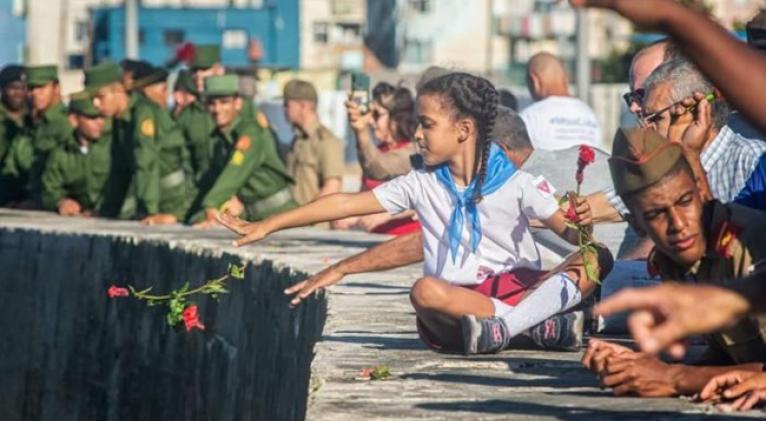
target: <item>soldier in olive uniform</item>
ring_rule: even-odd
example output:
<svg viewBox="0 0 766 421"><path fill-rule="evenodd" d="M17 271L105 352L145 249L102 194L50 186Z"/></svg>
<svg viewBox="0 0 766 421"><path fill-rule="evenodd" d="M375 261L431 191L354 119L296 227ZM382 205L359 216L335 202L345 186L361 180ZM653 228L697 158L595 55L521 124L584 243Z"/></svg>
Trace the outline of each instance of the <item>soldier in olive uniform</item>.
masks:
<svg viewBox="0 0 766 421"><path fill-rule="evenodd" d="M175 119L179 119L182 112L186 107L197 101L198 92L194 83L191 72L186 69L182 69L177 75L173 92L174 106L172 114Z"/></svg>
<svg viewBox="0 0 766 421"><path fill-rule="evenodd" d="M761 236L766 227L766 214L742 206L714 201L703 203L693 172L684 155L681 144L669 142L655 131L644 129L619 130L614 142L612 157L609 162L615 189L630 210L629 222L639 233L650 236L655 245L649 260L649 272L667 281L673 281L724 285L732 279L747 276L766 256L766 245ZM601 354L606 363L600 375L603 384L614 388L615 394L636 394L643 396L693 395L700 392L710 378L734 369L760 371L764 368L766 320L752 315L726 329L707 336L708 350L699 363L711 366L692 366L665 363L655 357L636 353L623 347L598 341L591 344L591 355ZM585 364L591 367L602 365L591 361Z"/></svg>
<svg viewBox="0 0 766 421"><path fill-rule="evenodd" d="M105 63L85 70L85 89L93 94L93 104L103 116L111 120L112 145L111 143L113 163L110 169L110 189L108 194L113 197L105 202L110 203L119 203L116 209L103 209L102 215L124 219L133 218L136 213L135 193L129 193L134 167L134 126L133 115L140 96L136 93L129 93L122 81L122 71L117 64Z"/></svg>
<svg viewBox="0 0 766 421"><path fill-rule="evenodd" d="M69 104L69 120L74 128L68 141L61 147L55 149L50 155L41 178L43 208L68 216L87 215L100 215L101 208L114 208L120 204L103 203L109 196L104 194L109 188L107 183L112 163L111 134L105 131L105 119L93 105L91 94L87 92L72 94Z"/></svg>
<svg viewBox="0 0 766 421"><path fill-rule="evenodd" d="M204 228L215 224L215 218L221 208L231 211L235 204L242 203L245 219L256 220L293 208L296 204L293 200L288 187L292 181L278 155L268 129L249 119L241 118L242 100L239 96L236 75L225 75L206 78L204 94L211 114L216 124L213 159L207 176L214 180L209 189L201 190L201 209L194 222L205 218L195 226Z"/></svg>
<svg viewBox="0 0 766 421"><path fill-rule="evenodd" d="M167 71L153 66L141 66L135 71L133 85L139 97L133 108L134 137L135 163L134 178L138 217L143 218L142 222L149 225L174 223L185 220L190 207L196 195L189 155L182 132L165 107L167 91Z"/></svg>
<svg viewBox="0 0 766 421"><path fill-rule="evenodd" d="M5 159L10 150L13 139L25 130L26 116L26 76L23 66L9 65L0 70L0 206L19 199L22 197L21 182L14 177L3 175L2 170Z"/></svg>
<svg viewBox="0 0 766 421"><path fill-rule="evenodd" d="M342 185L342 177L344 169L343 142L320 123L316 110L318 96L314 87L309 82L294 80L285 85L283 98L286 118L294 126L295 134L290 151L287 157L287 168L295 183L291 188L293 196L300 205L310 202L321 196L340 192Z"/></svg>
<svg viewBox="0 0 766 421"><path fill-rule="evenodd" d="M215 128L215 124L203 102L199 99L186 106L180 113L177 120L181 128L191 154L193 168L199 189L205 189L204 185L199 184L202 176L208 170L213 154L214 147L212 134ZM192 76L197 92L202 92L205 78L215 75L219 76L224 74L225 70L220 63L220 48L216 45L200 45L195 47L194 57L191 64Z"/></svg>
<svg viewBox="0 0 766 421"><path fill-rule="evenodd" d="M28 67L26 71L28 89L31 107L31 115L30 124L24 134L16 137L7 156L3 172L22 181L26 191L26 199L35 202L39 202L40 186L40 178L49 154L53 149L66 143L71 133L72 128L69 122L66 109L61 100L57 69L54 65Z"/></svg>

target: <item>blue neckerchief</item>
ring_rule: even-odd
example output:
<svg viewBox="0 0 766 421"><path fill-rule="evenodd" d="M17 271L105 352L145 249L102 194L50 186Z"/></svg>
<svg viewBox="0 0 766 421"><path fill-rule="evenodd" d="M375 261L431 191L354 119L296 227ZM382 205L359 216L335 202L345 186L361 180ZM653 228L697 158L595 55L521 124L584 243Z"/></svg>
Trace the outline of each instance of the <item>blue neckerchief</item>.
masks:
<svg viewBox="0 0 766 421"><path fill-rule="evenodd" d="M470 240L473 253L475 252L482 238L481 227L478 211L473 199L476 181L476 176L461 194L457 189L447 164L443 164L435 169L437 179L444 185L455 199L455 206L450 217L448 235L450 250L453 263L455 263L456 259L464 222L463 207L470 225ZM515 172L517 168L510 162L504 152L493 142L490 149L484 181L481 192L484 197L498 190Z"/></svg>

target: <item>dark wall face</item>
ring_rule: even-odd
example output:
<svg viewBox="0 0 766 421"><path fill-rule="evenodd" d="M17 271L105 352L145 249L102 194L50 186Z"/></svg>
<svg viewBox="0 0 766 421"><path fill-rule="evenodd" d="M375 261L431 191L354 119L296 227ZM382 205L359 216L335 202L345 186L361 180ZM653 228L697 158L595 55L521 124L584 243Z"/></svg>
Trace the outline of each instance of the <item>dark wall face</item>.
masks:
<svg viewBox="0 0 766 421"><path fill-rule="evenodd" d="M165 321L166 307L149 307L132 299L110 299L105 295L110 284L153 287L160 294L181 286L186 280L195 285L226 273L228 263L238 263L237 256L188 253L161 243L133 242L112 237L45 234L34 231L0 229L0 374L0 412L3 420L291 420L304 419L314 342L320 337L326 313L325 299L307 300L299 309L291 310L282 289L298 280L296 276L274 268L268 263L247 266L245 279L228 281L231 293L216 300L205 298L196 300L206 330L187 332L170 328Z"/></svg>

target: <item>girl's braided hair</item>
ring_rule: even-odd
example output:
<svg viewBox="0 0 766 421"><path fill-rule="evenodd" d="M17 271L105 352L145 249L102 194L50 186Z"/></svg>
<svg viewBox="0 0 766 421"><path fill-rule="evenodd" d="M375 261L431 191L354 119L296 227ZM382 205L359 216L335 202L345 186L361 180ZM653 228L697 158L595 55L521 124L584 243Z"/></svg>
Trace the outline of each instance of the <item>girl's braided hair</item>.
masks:
<svg viewBox="0 0 766 421"><path fill-rule="evenodd" d="M453 118L460 118L469 117L474 119L478 129L478 136L476 144L476 157L474 165L474 174L476 178L476 185L473 198L474 203L479 203L482 199L482 187L485 180L487 163L491 144L491 138L497 113L498 94L492 83L484 78L464 73L449 73L426 82L419 91L418 95L431 94L440 96L444 104L453 110Z"/></svg>

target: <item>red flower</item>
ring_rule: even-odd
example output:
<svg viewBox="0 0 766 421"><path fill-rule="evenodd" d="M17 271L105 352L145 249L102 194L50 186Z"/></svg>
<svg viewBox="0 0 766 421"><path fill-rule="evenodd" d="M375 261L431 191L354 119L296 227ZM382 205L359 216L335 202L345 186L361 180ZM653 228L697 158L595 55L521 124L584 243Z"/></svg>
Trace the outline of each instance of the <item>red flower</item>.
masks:
<svg viewBox="0 0 766 421"><path fill-rule="evenodd" d="M571 205L567 210L565 216L567 220L573 223L577 223L577 214L575 210Z"/></svg>
<svg viewBox="0 0 766 421"><path fill-rule="evenodd" d="M198 310L197 305L188 305L184 310L182 314L183 319L187 332L195 328L202 330L206 327L199 321L198 316Z"/></svg>
<svg viewBox="0 0 766 421"><path fill-rule="evenodd" d="M578 167L583 168L588 165L589 165L595 161L595 152L591 147L582 144L579 148L579 152Z"/></svg>
<svg viewBox="0 0 766 421"><path fill-rule="evenodd" d="M107 293L109 298L121 297L125 297L129 296L129 290L125 288L118 287L114 285L111 285Z"/></svg>

